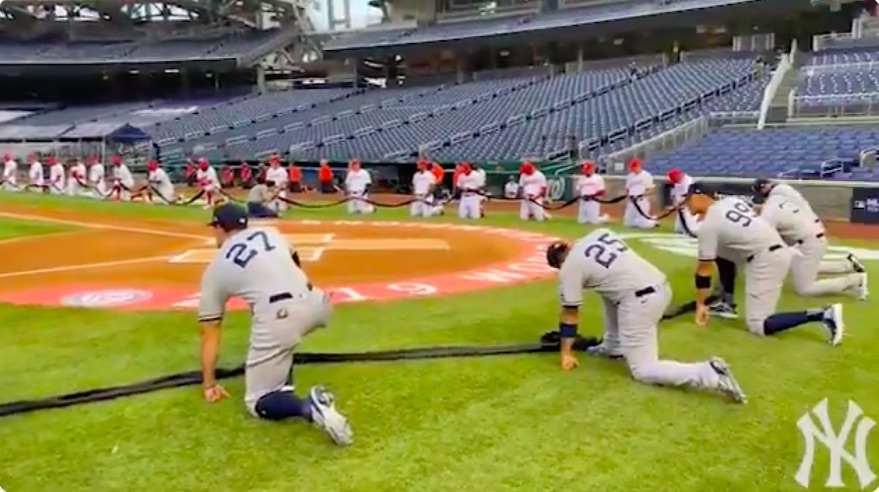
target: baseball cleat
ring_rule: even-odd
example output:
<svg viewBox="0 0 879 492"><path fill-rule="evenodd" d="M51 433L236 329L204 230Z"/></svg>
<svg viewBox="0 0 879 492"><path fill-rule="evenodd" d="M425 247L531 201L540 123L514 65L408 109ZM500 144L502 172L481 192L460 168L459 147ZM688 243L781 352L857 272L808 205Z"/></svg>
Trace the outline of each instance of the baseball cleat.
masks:
<svg viewBox="0 0 879 492"><path fill-rule="evenodd" d="M605 357L613 359L621 358L624 356L619 349L615 349L609 348L604 342L587 348L586 352L591 355Z"/></svg>
<svg viewBox="0 0 879 492"><path fill-rule="evenodd" d="M716 357L712 357L709 361L709 365L719 378L718 389L724 394L737 403L746 403L747 398L733 375L729 366L722 358Z"/></svg>
<svg viewBox="0 0 879 492"><path fill-rule="evenodd" d="M853 271L857 273L865 273L865 268L863 264L855 255L851 253L847 255L846 259L852 268Z"/></svg>
<svg viewBox="0 0 879 492"><path fill-rule="evenodd" d="M332 392L321 386L315 386L310 389L308 400L311 407L311 414L313 423L327 433L334 442L339 445L349 445L353 440L352 430L346 418L336 410L334 403L334 396Z"/></svg>
<svg viewBox="0 0 879 492"><path fill-rule="evenodd" d="M709 306L709 314L712 316L718 317L726 319L738 319L738 315L734 306L722 301L717 301Z"/></svg>
<svg viewBox="0 0 879 492"><path fill-rule="evenodd" d="M844 333L843 307L842 304L837 303L825 307L824 309L822 322L828 330L830 334L830 344L836 346L841 343Z"/></svg>

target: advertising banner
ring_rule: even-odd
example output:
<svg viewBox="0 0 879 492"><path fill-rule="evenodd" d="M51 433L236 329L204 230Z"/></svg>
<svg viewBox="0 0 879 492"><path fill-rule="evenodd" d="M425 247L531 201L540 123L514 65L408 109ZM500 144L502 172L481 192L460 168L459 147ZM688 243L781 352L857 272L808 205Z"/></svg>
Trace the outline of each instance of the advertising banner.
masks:
<svg viewBox="0 0 879 492"><path fill-rule="evenodd" d="M853 188L852 193L850 212L850 221L853 223L870 224L879 224L879 188Z"/></svg>

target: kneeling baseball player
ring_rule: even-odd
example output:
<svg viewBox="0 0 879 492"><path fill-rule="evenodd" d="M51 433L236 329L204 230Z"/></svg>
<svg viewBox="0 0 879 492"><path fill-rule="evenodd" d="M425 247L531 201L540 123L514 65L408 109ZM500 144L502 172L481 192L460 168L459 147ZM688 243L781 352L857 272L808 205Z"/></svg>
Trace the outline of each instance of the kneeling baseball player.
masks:
<svg viewBox="0 0 879 492"><path fill-rule="evenodd" d="M845 260L823 261L828 245L826 234L821 220L808 209L802 209L779 194L770 194L767 196L759 195L754 198L755 209L759 210L761 217L766 220L778 231L784 242L800 254L794 254L791 263L791 273L794 290L799 296L818 296L834 294L850 293L860 300L868 300L868 280L867 275L860 261L853 255L849 254ZM847 273L835 278L818 279L818 273Z"/></svg>
<svg viewBox="0 0 879 492"><path fill-rule="evenodd" d="M572 352L584 287L594 289L602 298L604 309L604 335L602 343L590 349L590 353L611 357L624 357L635 380L648 384L682 386L719 390L735 402L744 402L746 398L725 361L717 356L700 363L684 363L659 359L658 351L657 326L672 298L671 289L664 274L630 248L611 230L600 228L572 244L559 241L548 246L546 253L548 265L559 270L558 276L561 305L559 332L561 339L561 365L564 370L571 370L579 364Z"/></svg>
<svg viewBox="0 0 879 492"><path fill-rule="evenodd" d="M304 336L327 323L332 310L328 294L312 286L301 269L298 256L277 229L270 227L249 228L246 210L234 204L226 203L215 209L210 223L219 249L202 276L198 317L201 330L201 364L204 398L211 403L229 395L216 381L215 371L220 339L220 328L226 302L231 297L239 297L248 304L251 314L250 346L246 362L245 387L245 404L252 415L268 420L277 421L295 417L311 422L326 432L335 443L343 445L352 442L352 433L346 418L335 409L333 393L321 386L311 388L306 398L302 399L295 394L292 379L294 351Z"/></svg>
<svg viewBox="0 0 879 492"><path fill-rule="evenodd" d="M276 183L261 176L257 178L257 184L252 187L248 192L247 203L247 211L249 216L255 218L276 218L280 215L270 206L276 199Z"/></svg>
<svg viewBox="0 0 879 492"><path fill-rule="evenodd" d="M696 302L696 324L703 326L707 324L710 310L706 303L711 285L711 277L716 258L722 257L743 267L745 274L745 319L750 332L760 335L773 335L810 322L819 322L827 329L830 343L835 346L841 342L844 332L842 304L834 304L804 311L779 313L775 312L791 262L792 252L775 229L769 222L758 216L749 204L740 198L732 196L718 200L706 185L697 182L691 185L685 203L691 213L701 218L701 225L698 236L698 262L695 274Z"/></svg>

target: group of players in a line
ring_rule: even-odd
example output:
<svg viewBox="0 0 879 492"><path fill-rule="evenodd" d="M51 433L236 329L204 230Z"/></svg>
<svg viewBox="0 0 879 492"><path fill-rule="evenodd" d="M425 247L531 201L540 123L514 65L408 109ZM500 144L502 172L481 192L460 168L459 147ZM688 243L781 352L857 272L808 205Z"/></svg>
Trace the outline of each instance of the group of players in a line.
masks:
<svg viewBox="0 0 879 492"><path fill-rule="evenodd" d="M867 301L868 279L863 264L853 255L833 262L823 259L829 247L824 226L807 201L791 186L762 179L755 181L753 202L734 196L721 198L707 185L696 182L675 169L670 173L680 229L698 239L698 259L693 273L695 324L704 328L712 315L738 319L734 298L736 276L740 270L744 276L744 321L751 334L768 337L811 322L820 326L832 347L841 344L845 331L842 303L833 303L801 311L779 312L775 309L790 271L795 291L801 296L848 295ZM312 388L304 399L297 396L292 382L293 353L304 336L329 322L331 298L310 284L293 247L288 249L281 235L273 227L249 227L247 211L232 203L215 209L211 224L217 237L218 252L202 278L199 313L202 336L203 397L211 403L229 396L214 376L224 304L231 296L242 297L252 309L252 343L248 355L244 402L254 416L275 421L298 417L319 426L338 444L349 444L353 435L347 418L335 408L335 394L320 385ZM717 391L741 404L748 399L727 362L716 356L688 363L659 358L658 325L671 305L672 293L666 274L632 250L615 232L602 227L573 242L555 241L546 248L546 262L558 271L560 306L559 324L561 367L567 371L579 366L573 350L578 333L579 310L585 289L597 291L603 302L603 335L601 343L587 350L593 355L625 359L634 380L652 385L681 386ZM636 165L627 183L634 201L648 194L652 183L637 176L642 170ZM649 204L640 203L636 212L647 228L656 224L648 221ZM462 192L469 191L466 171L458 180ZM539 170L524 168L523 175L534 176ZM838 273L835 277L819 279L819 273ZM713 286L712 277L716 267L719 282Z"/></svg>

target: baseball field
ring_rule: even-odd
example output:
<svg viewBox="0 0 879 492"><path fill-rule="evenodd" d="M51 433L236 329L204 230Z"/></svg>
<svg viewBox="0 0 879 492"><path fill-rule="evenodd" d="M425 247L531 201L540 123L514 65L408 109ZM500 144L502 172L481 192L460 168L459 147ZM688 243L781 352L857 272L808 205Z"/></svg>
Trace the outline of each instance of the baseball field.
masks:
<svg viewBox="0 0 879 492"><path fill-rule="evenodd" d="M233 397L216 404L205 403L198 387L170 389L116 400L0 417L0 486L8 492L149 491L283 492L292 491L712 491L803 491L796 478L807 445L796 422L826 399L833 433L841 429L851 400L869 417L879 420L879 329L875 304L846 298L803 299L786 292L778 309L791 310L843 302L848 334L841 347L831 348L818 324L765 339L749 334L741 321L712 320L707 328L696 327L688 315L661 324L660 352L664 357L690 361L720 355L730 363L750 402L742 407L710 393L645 386L631 380L624 363L581 355L577 371L562 372L556 354L541 354L397 362L306 365L295 371L298 389L324 383L336 392L338 407L351 419L356 443L340 449L302 422L270 423L247 417L242 405L243 378L223 382ZM200 274L211 254L208 212L197 207L172 207L24 194L0 194L0 404L134 382L198 367L198 331L193 310ZM465 223L448 216L412 223L403 209L383 209L366 219L349 216L340 208L290 210L277 227L301 250L305 268L316 284L336 291L337 309L331 325L307 338L302 351L355 351L443 345L531 342L557 325L558 295L552 272L543 264L541 247L554 237L576 238L589 230L562 213L543 224L524 223L507 210L490 210L484 221ZM630 235L629 244L667 273L677 302L692 300L694 243L664 230L638 234L611 226ZM879 278L879 229L831 224L833 255L855 250L875 278ZM248 314L234 305L224 324L220 365L233 366L243 361L248 342ZM862 469L867 462L879 473L879 431L867 436L860 476L843 460L840 490L875 490L879 481ZM833 456L818 440L807 485L821 491L827 484ZM601 335L600 301L591 293L582 311L581 333ZM855 431L842 437L846 452L856 456Z"/></svg>

